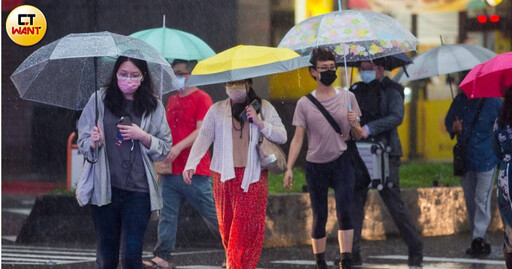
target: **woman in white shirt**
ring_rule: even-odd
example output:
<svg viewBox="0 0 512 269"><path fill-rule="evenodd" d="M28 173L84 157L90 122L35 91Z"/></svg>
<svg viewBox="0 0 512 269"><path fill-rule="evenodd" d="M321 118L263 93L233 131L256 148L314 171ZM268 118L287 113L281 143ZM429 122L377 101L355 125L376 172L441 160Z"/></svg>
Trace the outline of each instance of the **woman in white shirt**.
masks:
<svg viewBox="0 0 512 269"><path fill-rule="evenodd" d="M274 107L268 101L258 98L252 88L252 79L247 79L226 83L226 92L229 98L216 103L210 108L205 117L197 138L192 147L183 175L184 180L188 185L197 165L212 143L214 143L213 157L210 168L213 174L213 188L220 233L224 247L226 251L227 268L256 268L261 254L265 229L265 215L268 191L267 187L268 175L267 170L262 170L260 164L256 146L261 135L270 141L279 144L286 143L287 133ZM255 99L261 106L249 106ZM245 113L246 117L241 116Z"/></svg>

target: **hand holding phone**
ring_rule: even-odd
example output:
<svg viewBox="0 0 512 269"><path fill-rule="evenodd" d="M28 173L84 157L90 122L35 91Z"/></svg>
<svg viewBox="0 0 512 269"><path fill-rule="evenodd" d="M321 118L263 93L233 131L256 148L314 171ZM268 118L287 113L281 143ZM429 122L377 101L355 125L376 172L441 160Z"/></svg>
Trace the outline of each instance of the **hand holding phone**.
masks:
<svg viewBox="0 0 512 269"><path fill-rule="evenodd" d="M254 99L249 105L253 107L255 110L256 112L259 108L260 110L260 105L257 99ZM245 108L240 114L240 119L243 121L247 121L247 111ZM249 122L252 123L252 119L249 119Z"/></svg>
<svg viewBox="0 0 512 269"><path fill-rule="evenodd" d="M118 125L125 125L130 126L132 125L132 121L131 121L130 117L126 116L124 116L118 121Z"/></svg>

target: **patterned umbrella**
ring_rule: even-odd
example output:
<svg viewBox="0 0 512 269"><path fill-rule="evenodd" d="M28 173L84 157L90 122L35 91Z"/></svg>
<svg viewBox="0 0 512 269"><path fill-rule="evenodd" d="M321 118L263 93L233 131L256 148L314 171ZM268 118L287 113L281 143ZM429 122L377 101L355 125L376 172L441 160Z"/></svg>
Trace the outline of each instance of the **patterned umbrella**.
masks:
<svg viewBox="0 0 512 269"><path fill-rule="evenodd" d="M338 63L343 62L345 67L345 76L348 82L347 62L357 62L379 58L414 50L419 42L408 30L391 17L380 13L362 10L340 10L309 18L296 25L287 33L278 46L294 50L302 55L309 55L316 48L326 48L334 52ZM341 8L340 1L337 2Z"/></svg>
<svg viewBox="0 0 512 269"><path fill-rule="evenodd" d="M309 18L296 25L287 33L278 46L292 49L303 55L308 55L316 48L328 48L336 53L336 62L353 62L373 59L414 50L419 42L409 31L394 19L384 14L369 11L359 10L340 10Z"/></svg>

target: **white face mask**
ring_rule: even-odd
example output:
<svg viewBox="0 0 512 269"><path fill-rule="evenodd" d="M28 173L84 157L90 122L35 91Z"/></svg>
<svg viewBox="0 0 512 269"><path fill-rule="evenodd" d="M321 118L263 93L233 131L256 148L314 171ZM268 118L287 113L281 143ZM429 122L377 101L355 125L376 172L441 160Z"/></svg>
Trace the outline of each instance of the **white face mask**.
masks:
<svg viewBox="0 0 512 269"><path fill-rule="evenodd" d="M234 102L240 102L246 99L247 97L247 92L245 86L246 85L235 85L233 86L226 86L226 92L230 99Z"/></svg>
<svg viewBox="0 0 512 269"><path fill-rule="evenodd" d="M185 84L186 78L183 76L176 76L177 78L177 82L180 90L184 90L185 88Z"/></svg>

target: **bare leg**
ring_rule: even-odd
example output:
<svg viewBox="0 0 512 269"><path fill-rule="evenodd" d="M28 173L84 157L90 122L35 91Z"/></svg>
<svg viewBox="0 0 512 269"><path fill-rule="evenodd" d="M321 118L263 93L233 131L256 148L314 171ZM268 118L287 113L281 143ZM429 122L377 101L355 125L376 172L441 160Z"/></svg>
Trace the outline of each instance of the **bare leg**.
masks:
<svg viewBox="0 0 512 269"><path fill-rule="evenodd" d="M352 246L354 234L354 229L349 229L351 230L338 230L338 240L340 249L340 253L351 253L352 251Z"/></svg>
<svg viewBox="0 0 512 269"><path fill-rule="evenodd" d="M313 251L314 254L323 253L325 252L326 246L326 237L324 237L320 239L311 239Z"/></svg>

